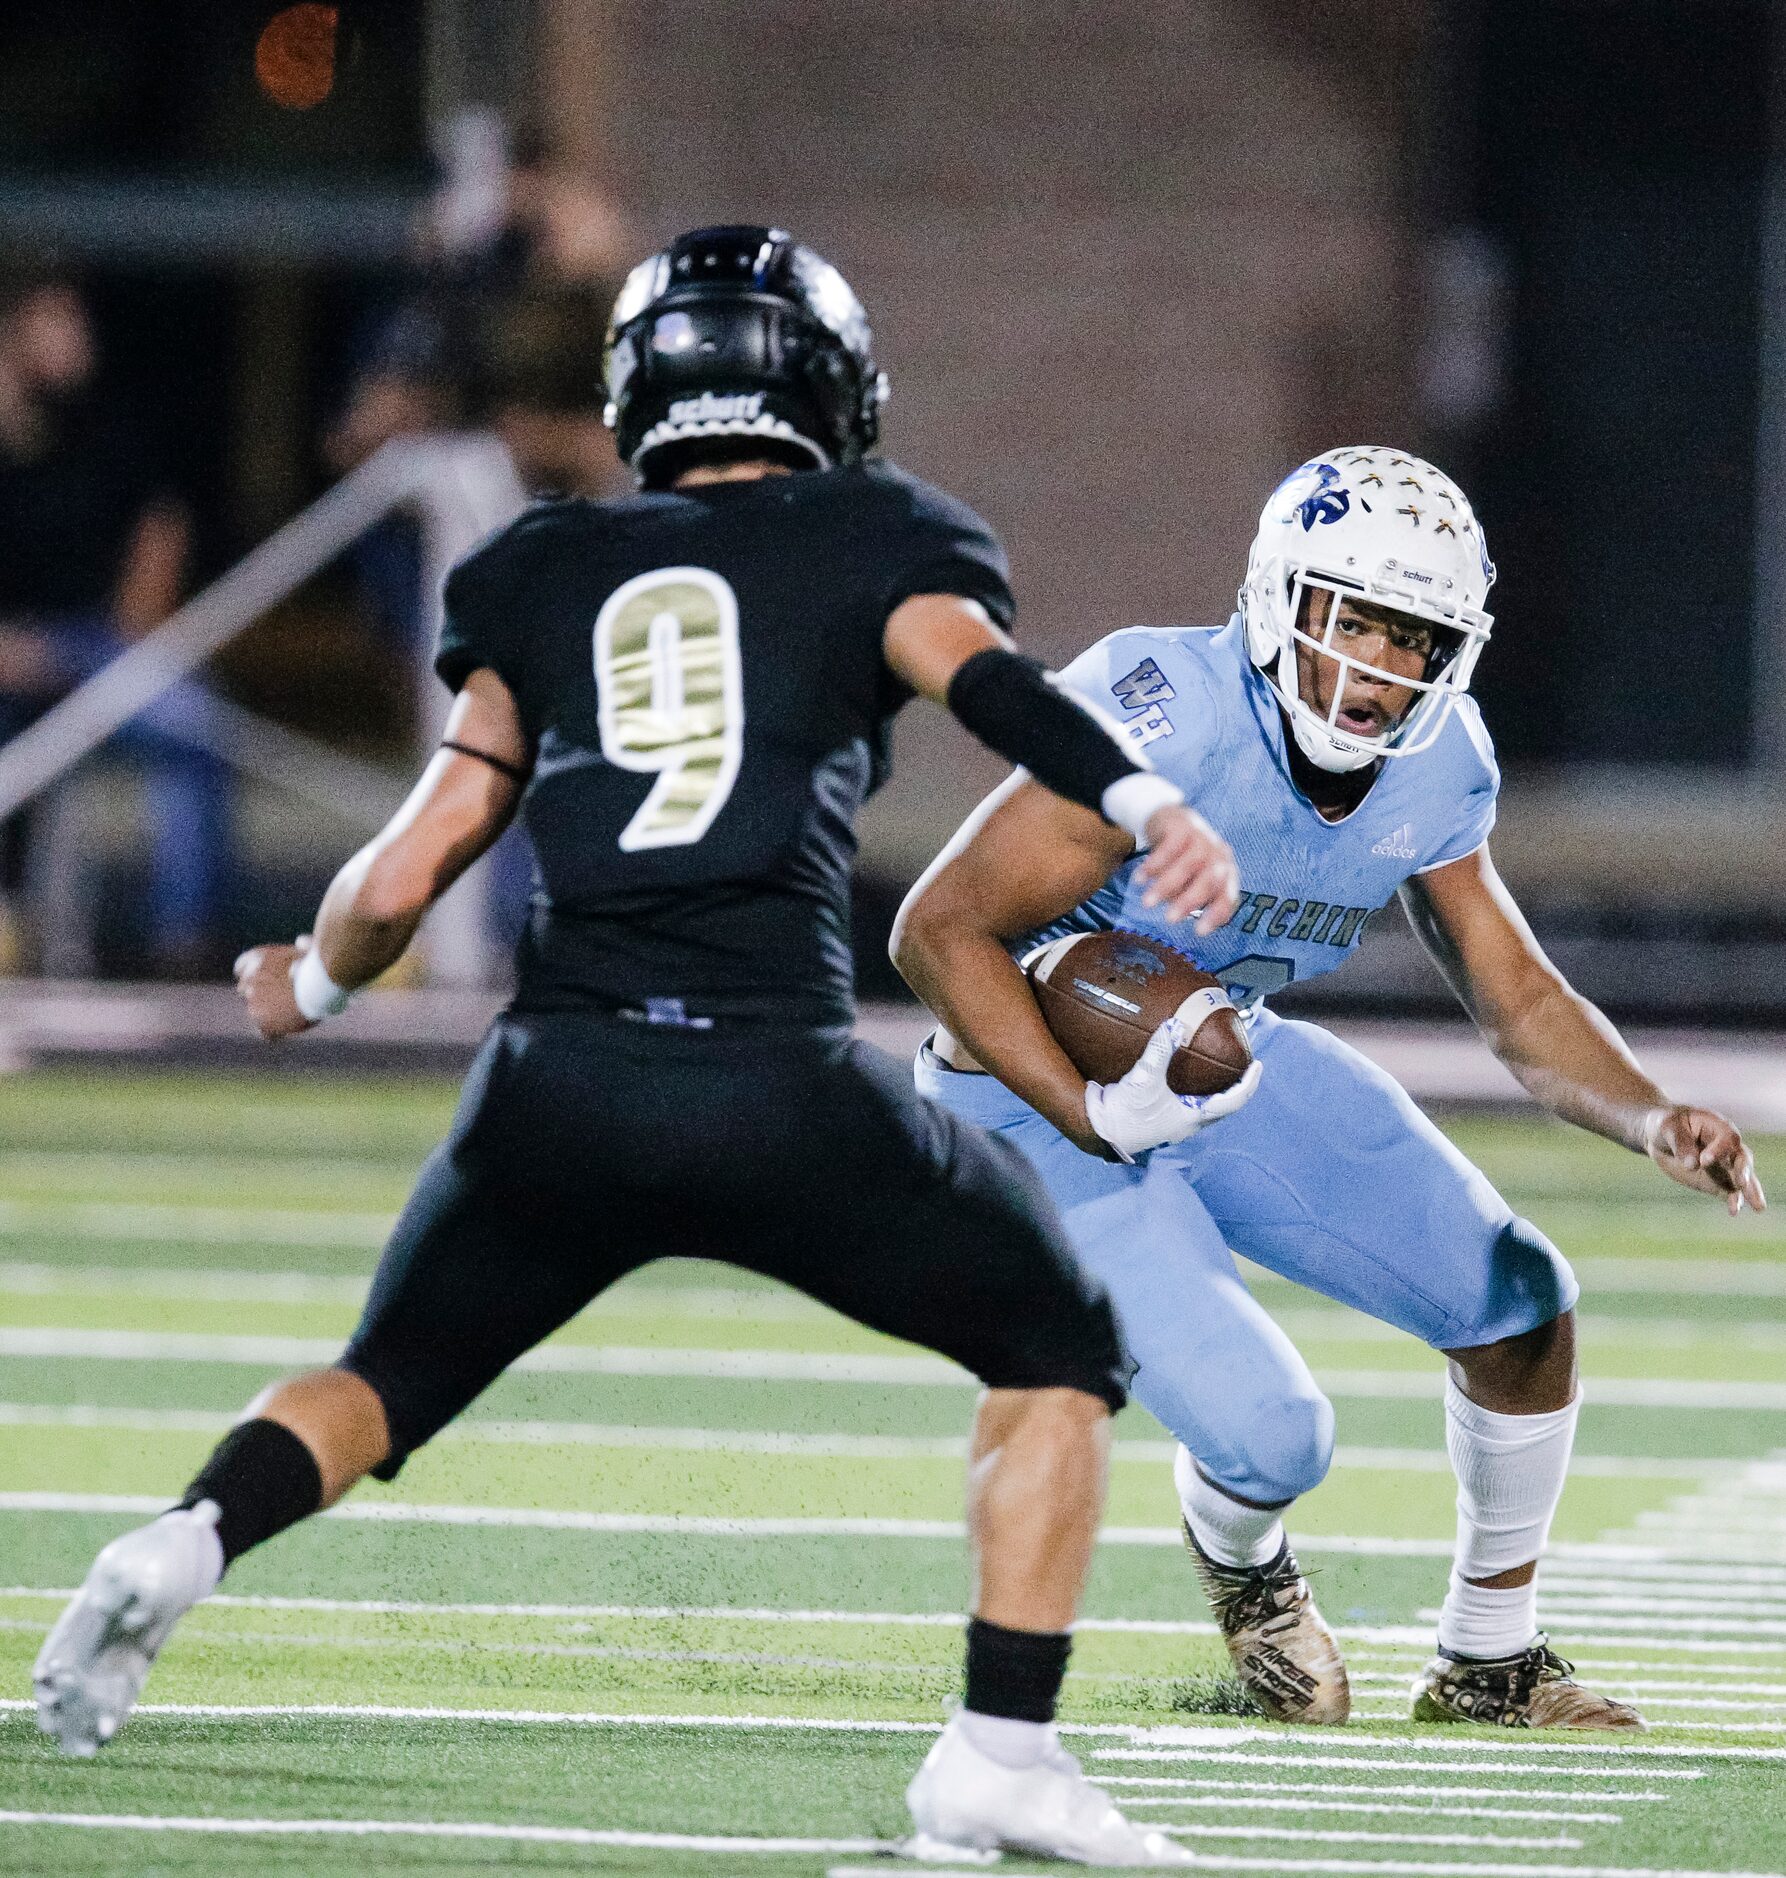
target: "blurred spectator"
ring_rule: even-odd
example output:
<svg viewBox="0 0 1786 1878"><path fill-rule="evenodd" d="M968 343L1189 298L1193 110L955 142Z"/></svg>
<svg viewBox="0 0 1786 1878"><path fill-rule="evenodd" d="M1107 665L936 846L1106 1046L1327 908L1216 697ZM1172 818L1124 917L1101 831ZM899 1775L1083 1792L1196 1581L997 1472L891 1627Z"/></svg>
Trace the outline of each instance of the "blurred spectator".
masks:
<svg viewBox="0 0 1786 1878"><path fill-rule="evenodd" d="M614 485L613 454L600 437L601 349L607 313L626 265L630 240L623 214L603 192L566 170L549 141L525 131L509 147L500 119L481 107L457 114L439 142L444 177L416 231L418 277L399 305L375 323L355 370L341 414L324 439L325 453L337 471L351 468L392 437L457 425L488 425L504 436L530 489L599 495Z"/></svg>
<svg viewBox="0 0 1786 1878"><path fill-rule="evenodd" d="M0 743L10 739L63 695L161 622L179 602L189 543L187 513L138 426L97 386L98 356L89 311L74 278L50 264L0 264L0 649ZM108 748L127 752L144 770L152 839L149 917L150 941L162 965L178 971L205 966L229 844L228 778L222 766L194 741L210 701L202 686L181 684L119 733ZM17 900L25 875L25 814L0 829L0 952L19 952Z"/></svg>

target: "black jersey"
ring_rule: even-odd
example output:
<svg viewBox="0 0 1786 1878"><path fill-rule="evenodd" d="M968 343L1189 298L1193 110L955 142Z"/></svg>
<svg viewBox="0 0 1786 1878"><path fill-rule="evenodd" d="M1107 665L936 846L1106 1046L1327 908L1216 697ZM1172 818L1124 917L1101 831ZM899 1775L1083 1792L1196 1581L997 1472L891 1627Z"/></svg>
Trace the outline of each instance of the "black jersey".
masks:
<svg viewBox="0 0 1786 1878"><path fill-rule="evenodd" d="M739 1018L825 1025L849 1022L854 1008L848 896L857 810L886 774L891 720L911 694L886 666L881 645L888 616L911 595L943 591L979 601L1001 625L1013 616L1006 561L994 534L965 506L883 462L533 509L452 572L437 671L455 689L474 668L492 667L514 693L536 762L522 806L541 876L519 955L517 1009L634 1009L670 1023Z"/></svg>

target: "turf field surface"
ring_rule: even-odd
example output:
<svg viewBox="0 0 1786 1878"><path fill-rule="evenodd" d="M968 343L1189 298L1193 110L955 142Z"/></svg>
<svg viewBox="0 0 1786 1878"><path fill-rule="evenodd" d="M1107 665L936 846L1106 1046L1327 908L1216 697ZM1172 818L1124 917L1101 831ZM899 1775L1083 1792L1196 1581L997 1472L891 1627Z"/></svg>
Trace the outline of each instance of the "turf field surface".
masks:
<svg viewBox="0 0 1786 1878"><path fill-rule="evenodd" d="M579 1868L647 1873L859 1871L904 1827L899 1792L958 1684L961 1460L973 1391L949 1366L860 1331L791 1294L718 1266L660 1264L629 1280L504 1382L400 1477L246 1558L171 1644L128 1731L92 1764L58 1762L26 1714L29 1664L47 1625L103 1540L167 1503L241 1404L272 1375L337 1353L392 1211L451 1108L445 1084L43 1074L0 1081L0 1870L17 1871ZM1397 1720L1444 1584L1451 1518L1435 1358L1407 1339L1267 1278L1259 1286L1336 1399L1342 1448L1330 1482L1297 1509L1293 1532L1349 1652L1361 1719L1346 1731L1271 1729L1243 1715L1177 1543L1167 1444L1138 1409L1119 1423L1109 1519L1064 1704L1075 1745L1136 1813L1178 1834L1211 1869L1293 1873L1786 1872L1786 1257L1779 1216L1733 1222L1619 1151L1543 1124L1497 1121L1454 1130L1515 1203L1559 1239L1582 1273L1587 1408L1543 1598L1544 1621L1583 1673L1641 1703L1656 1727L1637 1744L1412 1727Z"/></svg>

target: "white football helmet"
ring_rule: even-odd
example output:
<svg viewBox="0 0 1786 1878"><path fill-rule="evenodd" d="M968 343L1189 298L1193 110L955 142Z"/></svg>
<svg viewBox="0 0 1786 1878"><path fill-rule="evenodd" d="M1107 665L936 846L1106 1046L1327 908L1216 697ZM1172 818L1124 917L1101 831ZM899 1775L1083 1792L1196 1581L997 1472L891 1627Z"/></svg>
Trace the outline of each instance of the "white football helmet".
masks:
<svg viewBox="0 0 1786 1878"><path fill-rule="evenodd" d="M1313 764L1332 772L1352 771L1380 757L1414 755L1436 740L1458 696L1466 691L1493 620L1483 607L1496 574L1470 503L1449 477L1421 459L1382 447L1357 446L1331 450L1304 463L1275 490L1263 509L1239 600L1249 654L1288 713L1297 744ZM1333 643L1339 604L1345 596L1400 610L1434 626L1434 647L1422 678L1410 681L1351 657ZM1337 720L1351 670L1364 670L1397 685L1412 684L1418 696L1400 721L1381 736L1364 736L1339 727ZM1325 715L1300 697L1298 644L1306 644L1340 664L1332 705ZM1303 591L1310 586L1331 592L1318 637L1298 626Z"/></svg>

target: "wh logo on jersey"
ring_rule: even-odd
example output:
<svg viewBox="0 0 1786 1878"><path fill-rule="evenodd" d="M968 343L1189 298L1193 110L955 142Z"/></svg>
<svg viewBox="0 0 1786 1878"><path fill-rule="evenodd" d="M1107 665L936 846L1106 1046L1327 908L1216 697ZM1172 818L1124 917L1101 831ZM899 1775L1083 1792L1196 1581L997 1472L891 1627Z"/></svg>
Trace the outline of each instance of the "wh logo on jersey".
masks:
<svg viewBox="0 0 1786 1878"><path fill-rule="evenodd" d="M1411 845L1413 831L1411 823L1405 823L1390 834L1372 845L1371 852L1376 855L1406 860L1418 859L1416 850Z"/></svg>
<svg viewBox="0 0 1786 1878"><path fill-rule="evenodd" d="M1125 711L1137 711L1175 699L1177 693L1154 658L1144 660L1131 671L1111 684L1111 691Z"/></svg>
<svg viewBox="0 0 1786 1878"><path fill-rule="evenodd" d="M755 421L763 414L764 393L720 394L704 391L697 396L672 401L669 408L669 421L675 424L708 422Z"/></svg>
<svg viewBox="0 0 1786 1878"><path fill-rule="evenodd" d="M1141 748L1172 733L1174 726L1162 707L1176 698L1177 693L1155 659L1149 657L1110 686L1111 693L1126 712L1143 712L1141 716L1128 719L1122 726L1123 734L1134 748Z"/></svg>

